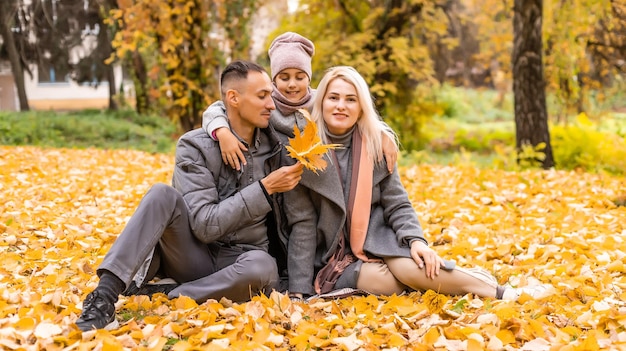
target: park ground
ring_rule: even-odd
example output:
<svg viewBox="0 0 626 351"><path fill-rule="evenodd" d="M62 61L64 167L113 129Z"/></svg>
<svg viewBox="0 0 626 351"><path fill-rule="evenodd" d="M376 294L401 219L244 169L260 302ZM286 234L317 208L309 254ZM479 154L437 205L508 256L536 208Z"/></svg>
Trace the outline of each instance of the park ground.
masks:
<svg viewBox="0 0 626 351"><path fill-rule="evenodd" d="M95 147L69 143L67 130L84 129L85 120L64 113L64 124L34 118L28 122L40 127L48 122L48 140L57 138L59 144L11 145L0 146L0 283L0 347L11 350L221 350L225 349L262 350L626 350L626 244L626 179L622 173L580 168L548 170L493 167L499 157L456 147L444 158L432 150L402 156L399 171L430 243L440 255L464 267L480 266L492 272L501 284L522 285L548 283L555 289L542 299L534 300L525 295L516 303L472 296L445 296L433 291L408 293L400 296L375 296L296 302L278 293L257 297L245 304L211 300L199 305L185 297L167 301L166 296L121 298L117 307L120 329L81 333L73 323L80 313L82 300L97 285L96 268L149 187L156 182L170 183L173 167L172 130L152 120L117 115L115 122L92 110L89 120L95 124L82 139L96 141L105 133L97 127L106 126L112 138L126 132L126 139L114 144L110 139ZM452 119L439 135L445 140L455 125L487 125L478 121ZM621 117L612 118L613 132L620 135ZM510 119L493 117L493 123L511 123ZM593 128L606 128L606 120ZM506 127L489 133L501 133Z"/></svg>
<svg viewBox="0 0 626 351"><path fill-rule="evenodd" d="M169 301L163 296L150 300L144 296L122 298L118 304L119 330L81 333L73 324L80 311L82 298L98 284L95 269L150 185L159 182L169 183L173 166L173 156L126 150L74 149L0 146L0 192L4 201L0 213L0 287L0 344L7 349L40 350L104 349L189 350L249 349L388 350L518 349L537 350L567 349L584 350L626 348L626 293L624 237L626 233L626 207L616 204L626 186L624 177L573 171L535 170L513 172L465 166L419 165L401 168L402 178L424 227L425 234L439 254L464 266L481 266L493 272L501 284L523 285L549 282L555 286L554 293L538 301L523 297L517 302L505 302L471 296L446 296L430 292L387 297L353 297L332 301L293 302L281 294L257 297L247 304L234 304L229 301L209 301L200 305L184 297Z"/></svg>

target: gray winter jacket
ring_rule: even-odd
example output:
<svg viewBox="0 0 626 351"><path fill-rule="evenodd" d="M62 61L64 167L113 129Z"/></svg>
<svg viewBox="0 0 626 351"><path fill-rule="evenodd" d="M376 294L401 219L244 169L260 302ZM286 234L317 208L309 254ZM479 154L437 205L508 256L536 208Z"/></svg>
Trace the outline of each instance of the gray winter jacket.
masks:
<svg viewBox="0 0 626 351"><path fill-rule="evenodd" d="M269 148L268 158L264 160L257 172L253 172L255 159L249 154L248 165L240 172L224 165L222 160L218 142L211 139L204 129L196 129L185 134L178 141L172 185L183 195L188 207L191 228L195 236L204 243L218 242L229 245L237 245L251 249L262 249L268 252L268 235L266 217L273 210L275 197L268 197L259 182L259 180L282 165L285 150L272 127L257 130L255 137L255 145L259 148Z"/></svg>

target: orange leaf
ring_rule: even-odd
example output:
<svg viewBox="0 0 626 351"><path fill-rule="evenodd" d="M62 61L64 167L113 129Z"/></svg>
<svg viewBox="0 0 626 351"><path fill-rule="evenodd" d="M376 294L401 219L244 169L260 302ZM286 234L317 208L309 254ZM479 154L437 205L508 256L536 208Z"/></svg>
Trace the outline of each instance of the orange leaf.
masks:
<svg viewBox="0 0 626 351"><path fill-rule="evenodd" d="M496 337L502 341L502 343L506 345L515 343L515 335L509 330L505 329L501 330L496 333Z"/></svg>
<svg viewBox="0 0 626 351"><path fill-rule="evenodd" d="M423 342L429 345L432 345L439 339L440 335L439 330L435 327L428 329L428 331L424 334L423 338Z"/></svg>
<svg viewBox="0 0 626 351"><path fill-rule="evenodd" d="M427 290L422 296L424 303L432 314L439 313L441 312L444 306L448 299L445 295L436 292L432 290Z"/></svg>
<svg viewBox="0 0 626 351"><path fill-rule="evenodd" d="M304 109L298 110L306 117L307 123L301 133L296 125L294 128L294 138L289 138L289 145L285 145L291 157L301 162L307 168L317 174L317 170L324 170L327 164L323 157L328 151L341 146L340 144L323 144L318 133L317 125L312 120L308 111Z"/></svg>

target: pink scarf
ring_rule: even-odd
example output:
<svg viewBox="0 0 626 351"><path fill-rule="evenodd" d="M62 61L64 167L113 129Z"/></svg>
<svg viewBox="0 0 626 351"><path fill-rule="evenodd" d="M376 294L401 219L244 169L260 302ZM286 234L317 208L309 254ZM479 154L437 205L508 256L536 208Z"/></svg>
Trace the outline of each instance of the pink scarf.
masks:
<svg viewBox="0 0 626 351"><path fill-rule="evenodd" d="M340 229L338 245L327 263L318 273L315 278L314 287L317 293L326 293L333 290L336 282L346 268L358 258L365 262L381 262L381 260L369 258L365 253L363 248L368 228L370 216L373 181L373 164L366 147L365 139L362 139L359 130L355 128L352 144L352 166L351 187L349 193L346 228L348 229L350 237L350 247L353 254L346 254L345 231ZM331 150L335 163L338 165L334 152ZM341 179L340 172L337 170Z"/></svg>
<svg viewBox="0 0 626 351"><path fill-rule="evenodd" d="M348 206L348 225L350 237L350 246L353 253L356 257L365 262L380 262L380 260L369 258L364 252L363 247L367 233L370 217L372 198L373 176L373 164L366 145L366 139L362 137L358 127L354 132L352 145L353 145L352 155L353 161Z"/></svg>
<svg viewBox="0 0 626 351"><path fill-rule="evenodd" d="M277 108L280 113L285 116L289 115L302 108L309 110L313 101L311 88L307 86L307 92L305 96L299 101L295 103L290 102L287 98L278 91L275 86L272 92L272 97Z"/></svg>

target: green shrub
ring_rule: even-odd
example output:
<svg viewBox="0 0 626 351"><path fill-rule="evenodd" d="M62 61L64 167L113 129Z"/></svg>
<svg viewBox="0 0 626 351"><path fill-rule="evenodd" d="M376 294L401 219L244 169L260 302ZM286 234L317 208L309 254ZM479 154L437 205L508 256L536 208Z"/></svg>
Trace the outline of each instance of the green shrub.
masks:
<svg viewBox="0 0 626 351"><path fill-rule="evenodd" d="M386 123L397 133L402 148L407 151L418 150L423 149L428 140L424 133L423 127L436 116L441 114L444 107L434 100L431 92L421 89L417 89L414 93L411 101L404 111L400 105L394 104L388 104L382 114Z"/></svg>
<svg viewBox="0 0 626 351"><path fill-rule="evenodd" d="M581 169L587 171L605 171L616 174L626 174L626 138L617 134L601 131L596 124L590 121L585 114L580 114L577 118L576 123L565 126L551 126L551 143L555 162L558 168L571 169Z"/></svg>
<svg viewBox="0 0 626 351"><path fill-rule="evenodd" d="M430 101L437 108L423 109L425 114L430 113L431 117L422 119L423 126L420 130L419 143L412 142L419 147L411 149L403 145L403 164L430 162L445 164L460 162L474 162L481 165L509 170L517 170L539 166L541 157L546 157L542 149L527 146L518 153L515 147L515 125L513 111L512 93L507 95L502 105L496 106L497 92L487 89L468 89L444 85L439 89L434 90ZM592 124L583 114L571 125L551 125L550 129L552 150L557 169L580 169L588 171L604 171L616 174L626 174L626 114L605 110L600 114L593 115L597 122ZM407 138L407 125L402 124L404 119L393 125L404 142ZM604 106L624 107L623 99L609 102Z"/></svg>
<svg viewBox="0 0 626 351"><path fill-rule="evenodd" d="M463 149L468 152L474 152L484 154L488 154L492 153L496 145L515 145L515 136L513 130L505 129L479 128L474 126L470 128L463 126L457 126L448 131L446 135L430 136L427 149L431 151L440 153L445 152L455 152Z"/></svg>
<svg viewBox="0 0 626 351"><path fill-rule="evenodd" d="M149 152L171 152L174 148L177 131L175 125L165 118L154 116L141 116L130 110L111 112L95 110L86 110L73 112L35 111L14 113L10 112L0 112L0 144L9 145L30 145L50 147L85 148L89 147L119 149L136 149Z"/></svg>
<svg viewBox="0 0 626 351"><path fill-rule="evenodd" d="M455 87L445 84L441 88L435 91L436 100L444 109L440 117L452 118L469 123L480 124L487 122L502 121L509 121L513 120L513 110L512 93L506 95L500 106L498 103L498 93L496 90L483 88L472 89L460 87Z"/></svg>

